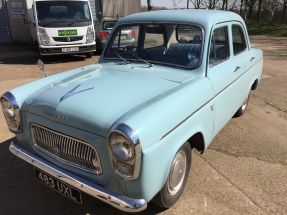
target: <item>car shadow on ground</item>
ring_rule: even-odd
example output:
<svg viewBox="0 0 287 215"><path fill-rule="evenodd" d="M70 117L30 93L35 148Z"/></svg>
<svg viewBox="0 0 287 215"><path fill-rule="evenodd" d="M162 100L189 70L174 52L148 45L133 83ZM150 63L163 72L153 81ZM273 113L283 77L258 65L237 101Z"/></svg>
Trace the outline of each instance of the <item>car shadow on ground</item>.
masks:
<svg viewBox="0 0 287 215"><path fill-rule="evenodd" d="M82 204L78 204L41 183L36 177L33 166L29 164L12 154L8 149L12 139L8 139L0 144L0 193L1 191L0 199L1 205L0 210L0 214L60 214L70 214L68 215L77 214L91 214L89 215L98 214L117 214L122 215L127 213L121 211L90 196L82 192ZM156 206L152 203L148 203L147 209L137 214L157 214L165 210Z"/></svg>

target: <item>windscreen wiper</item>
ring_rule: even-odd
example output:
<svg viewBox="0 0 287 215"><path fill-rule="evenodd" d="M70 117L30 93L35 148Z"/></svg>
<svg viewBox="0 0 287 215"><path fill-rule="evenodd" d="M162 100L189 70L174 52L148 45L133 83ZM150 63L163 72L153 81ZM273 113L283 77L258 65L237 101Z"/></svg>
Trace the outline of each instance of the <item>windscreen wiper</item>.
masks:
<svg viewBox="0 0 287 215"><path fill-rule="evenodd" d="M51 21L53 22L48 22L48 23L42 26L43 27L45 27L53 23L65 23L67 22L59 21Z"/></svg>
<svg viewBox="0 0 287 215"><path fill-rule="evenodd" d="M76 20L78 21L74 21L68 24L68 26L70 26L74 24L75 23L79 22L83 22L83 20Z"/></svg>
<svg viewBox="0 0 287 215"><path fill-rule="evenodd" d="M131 63L129 61L125 59L121 56L111 47L112 48L108 48L110 49L122 60L125 62L127 63L125 64L127 64Z"/></svg>
<svg viewBox="0 0 287 215"><path fill-rule="evenodd" d="M147 64L151 67L153 67L153 64L137 56L133 54L129 54L132 56Z"/></svg>

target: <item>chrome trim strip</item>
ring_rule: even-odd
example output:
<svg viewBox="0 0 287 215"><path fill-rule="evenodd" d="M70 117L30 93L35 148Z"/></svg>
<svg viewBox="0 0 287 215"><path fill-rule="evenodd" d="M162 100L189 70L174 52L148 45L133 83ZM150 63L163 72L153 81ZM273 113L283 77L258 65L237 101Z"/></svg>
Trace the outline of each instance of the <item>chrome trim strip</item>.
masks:
<svg viewBox="0 0 287 215"><path fill-rule="evenodd" d="M112 130L111 132L116 131L120 131L134 143L134 145L137 145L139 142L139 138L136 132L128 126L126 124L122 123L115 125Z"/></svg>
<svg viewBox="0 0 287 215"><path fill-rule="evenodd" d="M137 132L136 132L131 128L127 125L123 123L119 123L114 126L111 130L108 135L107 142L108 140L108 149L112 166L115 173L121 177L124 181L130 181L135 180L138 178L140 170L141 162L141 146ZM134 145L134 156L131 160L127 161L123 161L115 157L110 147L109 140L110 135L114 133L118 133L126 137L126 138L131 140L131 141ZM117 170L117 164L119 163L123 163L130 166L132 169L132 174L130 175L126 175L122 173Z"/></svg>
<svg viewBox="0 0 287 215"><path fill-rule="evenodd" d="M216 97L227 88L236 81L248 71L253 67L260 61L264 58L262 58L260 59L253 65L249 68L243 73L232 82L224 88L209 100L204 104L192 113L178 124L173 128L161 137L160 140L162 140L164 138L173 131L187 120L193 115L197 112L202 108Z"/></svg>
<svg viewBox="0 0 287 215"><path fill-rule="evenodd" d="M77 176L62 169L34 155L19 147L12 141L8 149L15 155L36 167L56 178L59 180L64 182L71 186L96 198L116 208L126 212L139 212L144 210L147 206L147 202L143 199L133 199L126 197L114 192L93 183Z"/></svg>

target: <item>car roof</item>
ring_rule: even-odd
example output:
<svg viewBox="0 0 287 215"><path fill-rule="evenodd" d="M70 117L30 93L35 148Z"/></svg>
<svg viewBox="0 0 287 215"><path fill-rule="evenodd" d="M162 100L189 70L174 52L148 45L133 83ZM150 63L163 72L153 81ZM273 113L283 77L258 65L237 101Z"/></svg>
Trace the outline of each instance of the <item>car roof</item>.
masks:
<svg viewBox="0 0 287 215"><path fill-rule="evenodd" d="M203 26L212 26L215 24L228 21L239 21L244 23L243 19L237 14L233 12L227 11L218 10L198 9L176 9L174 10L165 10L145 12L138 13L127 16L121 19L118 24L134 22L180 22L195 23L199 24Z"/></svg>

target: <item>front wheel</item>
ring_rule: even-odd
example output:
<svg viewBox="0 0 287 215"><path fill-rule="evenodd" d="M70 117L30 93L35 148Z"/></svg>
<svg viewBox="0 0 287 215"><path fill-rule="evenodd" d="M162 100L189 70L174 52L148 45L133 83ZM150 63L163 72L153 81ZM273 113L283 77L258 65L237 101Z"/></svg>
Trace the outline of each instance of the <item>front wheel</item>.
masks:
<svg viewBox="0 0 287 215"><path fill-rule="evenodd" d="M153 203L160 207L165 208L169 208L175 204L182 194L187 181L191 165L191 148L189 143L185 142L177 152L173 159L170 169L168 177L163 187L156 195L152 200Z"/></svg>
<svg viewBox="0 0 287 215"><path fill-rule="evenodd" d="M93 52L88 52L84 55L86 55L86 58L92 58L93 54Z"/></svg>

